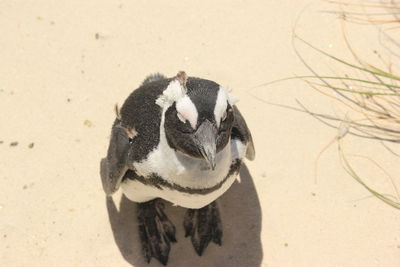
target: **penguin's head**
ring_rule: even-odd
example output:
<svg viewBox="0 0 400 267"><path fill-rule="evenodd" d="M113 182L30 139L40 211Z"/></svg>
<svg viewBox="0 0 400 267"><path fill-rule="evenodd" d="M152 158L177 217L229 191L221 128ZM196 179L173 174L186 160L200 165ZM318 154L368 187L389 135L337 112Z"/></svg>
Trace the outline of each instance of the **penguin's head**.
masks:
<svg viewBox="0 0 400 267"><path fill-rule="evenodd" d="M230 99L226 90L213 81L191 77L187 78L185 72L180 72L171 82L168 87L164 92L164 96L170 99L170 103L165 112L165 117L164 124L166 137L170 147L186 155L194 158L205 159L208 163L211 169L214 170L216 165L216 154L225 148L229 142L231 134L234 119L231 99Z"/></svg>

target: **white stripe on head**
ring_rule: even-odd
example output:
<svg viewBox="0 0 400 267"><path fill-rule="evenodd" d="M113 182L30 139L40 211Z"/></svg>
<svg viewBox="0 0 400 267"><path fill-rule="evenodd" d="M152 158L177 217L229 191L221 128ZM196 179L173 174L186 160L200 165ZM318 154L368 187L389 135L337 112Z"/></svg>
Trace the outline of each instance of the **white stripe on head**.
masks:
<svg viewBox="0 0 400 267"><path fill-rule="evenodd" d="M216 102L214 109L214 114L217 125L219 127L221 120L225 115L226 117L226 112L228 101L228 95L226 91L223 87L219 87L219 89Z"/></svg>
<svg viewBox="0 0 400 267"><path fill-rule="evenodd" d="M162 95L156 100L156 104L160 105L159 106L164 108L174 104L172 103L180 99L184 96L186 92L185 88L183 88L179 80L175 79L169 83L168 87L164 90Z"/></svg>
<svg viewBox="0 0 400 267"><path fill-rule="evenodd" d="M180 99L176 102L176 109L178 113L178 118L184 123L187 119L194 130L195 129L197 124L198 117L198 113L196 108L194 104L190 98L186 95Z"/></svg>

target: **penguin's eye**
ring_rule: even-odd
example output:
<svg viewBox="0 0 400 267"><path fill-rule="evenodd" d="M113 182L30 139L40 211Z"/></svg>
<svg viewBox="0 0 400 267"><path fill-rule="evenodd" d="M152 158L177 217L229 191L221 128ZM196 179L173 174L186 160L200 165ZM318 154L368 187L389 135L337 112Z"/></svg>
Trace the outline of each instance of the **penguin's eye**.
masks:
<svg viewBox="0 0 400 267"><path fill-rule="evenodd" d="M183 115L178 112L177 115L178 118L181 122L186 123L187 120L185 119Z"/></svg>
<svg viewBox="0 0 400 267"><path fill-rule="evenodd" d="M190 123L189 119L186 119L181 113L177 112L176 115L178 118L183 124L177 126L180 132L184 133L185 134L189 134L193 133L194 130Z"/></svg>
<svg viewBox="0 0 400 267"><path fill-rule="evenodd" d="M221 120L222 122L226 120L227 118L228 113L231 113L232 112L232 108L228 107L227 110L225 110L221 118Z"/></svg>

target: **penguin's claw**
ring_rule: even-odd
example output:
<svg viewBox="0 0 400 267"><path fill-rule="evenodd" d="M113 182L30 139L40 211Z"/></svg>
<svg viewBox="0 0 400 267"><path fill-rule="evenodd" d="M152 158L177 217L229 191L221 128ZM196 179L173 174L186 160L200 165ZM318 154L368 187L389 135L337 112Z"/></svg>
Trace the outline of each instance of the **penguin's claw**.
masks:
<svg viewBox="0 0 400 267"><path fill-rule="evenodd" d="M191 240L195 250L200 257L208 245L211 241L221 246L222 244L222 225L218 208L216 201L212 203L200 209L189 209L186 214L184 219L185 237L191 236Z"/></svg>
<svg viewBox="0 0 400 267"><path fill-rule="evenodd" d="M139 203L138 215L139 225L139 231L144 255L148 263L150 262L152 257L153 257L160 261L163 265L167 265L171 242L176 242L175 233L175 227L165 214L164 211L164 204L159 198L145 203Z"/></svg>

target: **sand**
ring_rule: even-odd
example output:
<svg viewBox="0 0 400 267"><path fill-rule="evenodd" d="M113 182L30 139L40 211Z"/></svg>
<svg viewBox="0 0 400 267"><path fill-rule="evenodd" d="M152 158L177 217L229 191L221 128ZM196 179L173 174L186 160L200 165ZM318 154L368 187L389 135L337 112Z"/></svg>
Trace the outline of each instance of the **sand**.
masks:
<svg viewBox="0 0 400 267"><path fill-rule="evenodd" d="M250 95L249 88L280 78L309 72L294 53L291 38L296 18L304 11L296 27L304 38L339 55L343 49L338 17L321 12L330 7L318 1L298 0L258 1L49 1L1 1L0 6L0 187L0 266L13 266L161 266L155 259L147 265L139 250L134 205L117 193L112 200L106 200L99 175L99 162L106 152L116 103L121 104L130 92L150 73L159 72L171 77L183 69L190 75L214 80L233 89L233 94L241 99L238 104L252 131L257 154L255 162L247 162L241 172L241 183L236 183L220 200L225 233L222 247L211 244L201 258L196 255L189 240L185 239L181 225L184 209L167 206L167 211L178 228L178 243L173 245L170 256L170 266L400 266L400 216L398 211L372 197L341 168L335 146L325 151L318 165L318 181L314 176L315 159L319 152L337 133L306 114L266 104ZM299 99L316 109L335 110L333 102L299 81L292 81L251 91L263 100L281 104L296 105L295 99ZM368 147L353 137L347 147ZM309 54L316 66L327 67ZM366 40L361 32L358 41Z"/></svg>

